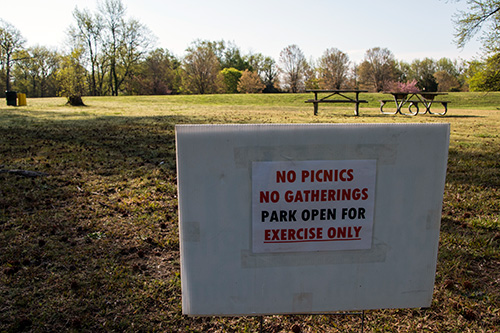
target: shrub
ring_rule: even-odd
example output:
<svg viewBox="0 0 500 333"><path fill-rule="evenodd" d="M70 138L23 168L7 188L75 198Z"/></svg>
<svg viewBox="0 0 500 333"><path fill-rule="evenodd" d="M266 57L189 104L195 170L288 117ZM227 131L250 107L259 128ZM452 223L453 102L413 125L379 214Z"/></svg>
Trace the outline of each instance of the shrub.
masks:
<svg viewBox="0 0 500 333"><path fill-rule="evenodd" d="M261 93L265 87L266 87L257 73L249 71L250 70L245 70L242 74L238 84L238 91L242 93Z"/></svg>

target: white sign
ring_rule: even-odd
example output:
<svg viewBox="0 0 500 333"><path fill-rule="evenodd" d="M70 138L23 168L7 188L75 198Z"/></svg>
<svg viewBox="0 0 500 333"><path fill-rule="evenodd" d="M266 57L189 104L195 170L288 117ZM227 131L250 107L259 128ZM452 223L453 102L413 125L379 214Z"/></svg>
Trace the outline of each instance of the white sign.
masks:
<svg viewBox="0 0 500 333"><path fill-rule="evenodd" d="M176 129L180 254L183 313L192 316L327 313L339 311L397 308L428 307L432 302L450 129L449 124L431 123L427 124L322 124L178 125Z"/></svg>
<svg viewBox="0 0 500 333"><path fill-rule="evenodd" d="M361 160L339 161L327 161L254 162L252 168L252 206L253 252L295 252L370 249L372 244L373 213L375 196L376 160Z"/></svg>

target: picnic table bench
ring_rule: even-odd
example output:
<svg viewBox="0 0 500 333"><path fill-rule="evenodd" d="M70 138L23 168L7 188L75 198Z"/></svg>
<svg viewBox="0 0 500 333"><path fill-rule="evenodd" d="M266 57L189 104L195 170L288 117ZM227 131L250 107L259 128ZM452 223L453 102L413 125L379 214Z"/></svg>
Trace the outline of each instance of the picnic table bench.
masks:
<svg viewBox="0 0 500 333"><path fill-rule="evenodd" d="M445 115L447 113L448 105L451 101L440 100L436 100L435 97L441 95L445 95L448 93L440 92L419 92L415 93L395 92L388 92L387 94L393 95L393 99L389 100L389 99L380 100L381 105L380 108L381 113L386 114L395 114L399 113L405 115L411 115L416 116L419 112L419 103L423 104L425 108L425 112L421 113L422 114ZM396 111L384 111L384 105L389 102L394 102L396 105ZM431 111L431 106L435 103L441 103L444 109L442 112L435 112ZM403 112L403 106L408 103L408 113Z"/></svg>
<svg viewBox="0 0 500 333"><path fill-rule="evenodd" d="M314 89L310 90L305 91L314 93L314 99L309 99L304 102L309 103L314 103L314 115L317 115L318 111L318 107L319 103L355 103L355 115L358 116L359 114L359 103L368 103L368 101L359 99L359 93L363 92L367 92L367 90L347 89L329 89L325 90L321 89ZM320 98L319 94L328 94ZM349 96L346 94L353 94L353 96ZM335 97L337 99L331 99Z"/></svg>

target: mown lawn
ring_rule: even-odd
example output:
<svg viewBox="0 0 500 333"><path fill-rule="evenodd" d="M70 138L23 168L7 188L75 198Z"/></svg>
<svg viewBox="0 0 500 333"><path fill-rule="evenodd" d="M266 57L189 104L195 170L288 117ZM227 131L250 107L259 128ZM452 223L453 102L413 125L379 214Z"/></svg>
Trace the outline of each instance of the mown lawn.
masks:
<svg viewBox="0 0 500 333"><path fill-rule="evenodd" d="M360 117L354 117L352 105L320 106L318 116L313 115L312 105L303 102L312 96L306 94L119 97L84 98L87 107L69 108L62 98L28 99L28 107L0 107L0 332L32 331L37 332L79 331L253 332L259 329L259 318L193 318L182 316L181 302L174 125L186 123L380 123L449 122L451 126L450 150L442 216L441 236L434 296L432 308L366 311L364 332L494 332L500 330L500 93L455 93L448 96L452 102L446 117L419 115L415 117L382 115L378 110L379 94L366 94L369 104L361 107ZM269 316L264 318L264 331L269 332L330 332L359 331L360 316L319 316ZM38 177L29 177L18 170L40 172Z"/></svg>

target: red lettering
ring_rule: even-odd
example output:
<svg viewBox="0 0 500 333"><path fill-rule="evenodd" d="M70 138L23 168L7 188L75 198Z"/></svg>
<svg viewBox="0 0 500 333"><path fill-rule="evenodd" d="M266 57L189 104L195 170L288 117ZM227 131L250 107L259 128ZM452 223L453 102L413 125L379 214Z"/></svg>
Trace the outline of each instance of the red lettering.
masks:
<svg viewBox="0 0 500 333"><path fill-rule="evenodd" d="M267 191L261 191L260 194L260 203L264 203L264 202L268 203L269 201L269 192Z"/></svg>
<svg viewBox="0 0 500 333"><path fill-rule="evenodd" d="M286 235L287 229L281 229L281 233L280 237L281 235L281 240L286 240Z"/></svg>
<svg viewBox="0 0 500 333"><path fill-rule="evenodd" d="M311 191L309 190L304 190L303 192L305 195L305 202L308 202L309 200L309 195Z"/></svg>
<svg viewBox="0 0 500 333"><path fill-rule="evenodd" d="M276 174L276 183L282 183L286 181L286 171L277 171Z"/></svg>
<svg viewBox="0 0 500 333"><path fill-rule="evenodd" d="M328 182L332 182L333 180L333 170L324 170L323 176L324 174L323 181Z"/></svg>
<svg viewBox="0 0 500 333"><path fill-rule="evenodd" d="M342 189L342 197L341 195L342 199L340 200L351 200L351 189Z"/></svg>
<svg viewBox="0 0 500 333"><path fill-rule="evenodd" d="M322 182L321 174L323 170L318 170L316 173L315 180L318 182Z"/></svg>
<svg viewBox="0 0 500 333"><path fill-rule="evenodd" d="M295 195L295 199L294 202L304 202L302 195L302 192L301 191L297 191Z"/></svg>
<svg viewBox="0 0 500 333"><path fill-rule="evenodd" d="M272 231L273 235L272 238L273 242L275 240L279 240L279 231L281 230L277 229L273 229Z"/></svg>
<svg viewBox="0 0 500 333"><path fill-rule="evenodd" d="M304 231L305 230L301 228L297 230L297 238L301 240L304 239L303 233Z"/></svg>
<svg viewBox="0 0 500 333"><path fill-rule="evenodd" d="M275 191L270 192L268 191L261 191L260 194L260 203L269 203L270 200L273 203L277 203L279 200L279 192Z"/></svg>
<svg viewBox="0 0 500 333"><path fill-rule="evenodd" d="M346 240L360 240L360 232L362 228L362 226L357 226L353 227L332 227L327 230L327 235L329 239Z"/></svg>
<svg viewBox="0 0 500 333"><path fill-rule="evenodd" d="M311 200L312 202L319 201L320 191L318 190L312 190L311 193Z"/></svg>
<svg viewBox="0 0 500 333"><path fill-rule="evenodd" d="M321 190L321 201L326 201L326 196L328 192L327 190Z"/></svg>
<svg viewBox="0 0 500 333"><path fill-rule="evenodd" d="M359 236L362 226L356 227L331 227L326 232L328 239L323 239L323 228L310 228L288 229L272 229L264 231L264 243L279 243L310 242L319 242L332 240L333 241L340 241L359 240Z"/></svg>
<svg viewBox="0 0 500 333"><path fill-rule="evenodd" d="M276 183L282 183L287 182L291 183L295 182L296 178L296 174L294 170L289 170L291 171L277 171L276 174Z"/></svg>
<svg viewBox="0 0 500 333"><path fill-rule="evenodd" d="M302 178L301 176L302 182L303 182L307 181L306 180L310 175L309 171L305 170L303 170L302 173Z"/></svg>
<svg viewBox="0 0 500 333"><path fill-rule="evenodd" d="M335 190L328 190L328 201L335 201Z"/></svg>

